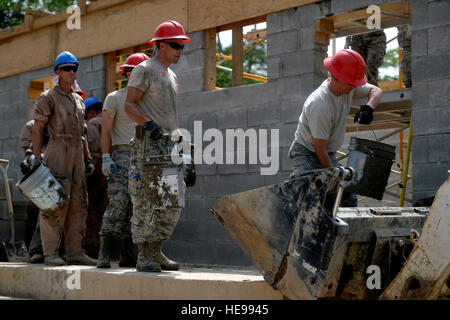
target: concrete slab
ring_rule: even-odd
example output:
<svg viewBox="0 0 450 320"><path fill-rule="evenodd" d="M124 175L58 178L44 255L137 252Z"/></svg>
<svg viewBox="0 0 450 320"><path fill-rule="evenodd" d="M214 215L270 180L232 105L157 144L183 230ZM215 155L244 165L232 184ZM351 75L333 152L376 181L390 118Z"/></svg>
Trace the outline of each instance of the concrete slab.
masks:
<svg viewBox="0 0 450 320"><path fill-rule="evenodd" d="M23 263L0 263L0 296L37 299L88 300L127 300L131 299L140 300L238 300L279 300L283 298L282 294L268 285L258 271L254 269L205 267L184 266L178 271L164 271L160 273L148 273L138 272L132 268L119 268L115 265L110 269L100 269L88 266L72 266L50 267L40 264L35 265Z"/></svg>

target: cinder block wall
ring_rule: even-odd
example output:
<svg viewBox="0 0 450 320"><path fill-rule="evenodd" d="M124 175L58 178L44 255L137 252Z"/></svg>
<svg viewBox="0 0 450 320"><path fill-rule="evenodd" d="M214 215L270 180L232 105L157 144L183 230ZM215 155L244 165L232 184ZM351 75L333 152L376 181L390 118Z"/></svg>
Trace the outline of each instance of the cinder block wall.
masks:
<svg viewBox="0 0 450 320"><path fill-rule="evenodd" d="M413 196L414 202L434 195L439 187L445 180L450 169L450 21L450 1L411 1L412 25L412 61L413 135L413 153L412 157L413 165Z"/></svg>

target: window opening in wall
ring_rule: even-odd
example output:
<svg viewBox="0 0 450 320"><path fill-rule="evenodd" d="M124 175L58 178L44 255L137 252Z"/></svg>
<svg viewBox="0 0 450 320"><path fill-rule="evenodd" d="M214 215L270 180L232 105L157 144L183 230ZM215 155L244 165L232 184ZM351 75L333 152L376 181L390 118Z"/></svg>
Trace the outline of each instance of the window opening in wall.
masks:
<svg viewBox="0 0 450 320"><path fill-rule="evenodd" d="M218 28L216 35L215 71L216 75L215 88L220 89L235 86L253 84L267 82L267 31L265 17L248 23L251 21L234 23L234 24Z"/></svg>

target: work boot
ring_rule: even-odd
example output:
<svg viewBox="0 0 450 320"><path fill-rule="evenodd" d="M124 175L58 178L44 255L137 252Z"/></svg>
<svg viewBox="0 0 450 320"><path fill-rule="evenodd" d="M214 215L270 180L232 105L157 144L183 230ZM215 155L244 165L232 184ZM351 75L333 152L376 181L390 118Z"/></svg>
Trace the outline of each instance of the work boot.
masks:
<svg viewBox="0 0 450 320"><path fill-rule="evenodd" d="M149 252L148 243L139 243L138 246L138 255L136 267L137 271L146 272L161 272L161 266L157 263L151 260L151 256Z"/></svg>
<svg viewBox="0 0 450 320"><path fill-rule="evenodd" d="M152 260L156 262L161 266L162 270L178 270L180 265L176 262L169 259L163 254L161 250L162 243L163 242L159 241L157 242L153 242L149 244L149 248Z"/></svg>
<svg viewBox="0 0 450 320"><path fill-rule="evenodd" d="M42 253L36 253L32 255L30 259L30 263L43 263L45 261L44 257Z"/></svg>
<svg viewBox="0 0 450 320"><path fill-rule="evenodd" d="M111 268L110 259L110 236L100 236L99 240L100 244L99 252L98 255L97 268Z"/></svg>
<svg viewBox="0 0 450 320"><path fill-rule="evenodd" d="M130 237L126 237L121 239L121 253L119 261L119 267L130 267L135 268L137 263L136 258L134 254L134 245L131 238Z"/></svg>
<svg viewBox="0 0 450 320"><path fill-rule="evenodd" d="M45 265L52 266L61 266L66 264L64 260L62 259L57 255L48 255L50 256L45 256L44 261Z"/></svg>
<svg viewBox="0 0 450 320"><path fill-rule="evenodd" d="M68 265L89 265L96 266L97 264L97 260L91 258L85 254L83 252L83 254L76 256L71 257L67 256L66 255Z"/></svg>

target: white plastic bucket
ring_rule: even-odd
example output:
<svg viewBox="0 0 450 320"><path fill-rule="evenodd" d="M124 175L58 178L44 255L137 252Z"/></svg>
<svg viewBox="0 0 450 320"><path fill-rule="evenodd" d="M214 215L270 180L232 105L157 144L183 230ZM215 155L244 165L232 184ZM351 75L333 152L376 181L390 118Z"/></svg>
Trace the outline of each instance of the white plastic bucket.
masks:
<svg viewBox="0 0 450 320"><path fill-rule="evenodd" d="M23 195L32 202L40 209L46 212L51 212L62 208L69 198L69 196L62 186L51 173L47 166L42 163L39 167L23 177L16 185Z"/></svg>

